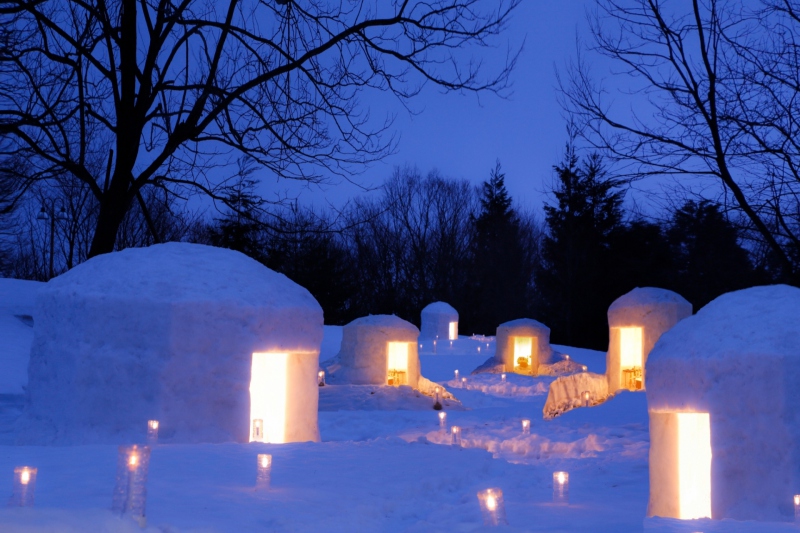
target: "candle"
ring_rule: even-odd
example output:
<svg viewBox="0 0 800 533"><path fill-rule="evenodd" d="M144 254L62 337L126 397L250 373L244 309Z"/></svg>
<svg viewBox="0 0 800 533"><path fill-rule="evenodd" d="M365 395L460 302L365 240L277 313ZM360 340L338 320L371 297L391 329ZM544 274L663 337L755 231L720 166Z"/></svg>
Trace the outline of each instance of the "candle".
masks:
<svg viewBox="0 0 800 533"><path fill-rule="evenodd" d="M14 468L14 481L11 498L8 504L11 507L34 507L35 485L38 469L27 466L22 466Z"/></svg>
<svg viewBox="0 0 800 533"><path fill-rule="evenodd" d="M442 411L438 413L439 423L440 428L442 429L446 429L446 417L447 417L446 413Z"/></svg>
<svg viewBox="0 0 800 533"><path fill-rule="evenodd" d="M321 370L318 373L318 386L323 387L321 386L325 386L325 372Z"/></svg>
<svg viewBox="0 0 800 533"><path fill-rule="evenodd" d="M584 391L582 395L584 406L585 407L589 407L590 405L590 392L588 391Z"/></svg>
<svg viewBox="0 0 800 533"><path fill-rule="evenodd" d="M462 377L461 380L461 387L464 388L466 387L467 379L466 377Z"/></svg>
<svg viewBox="0 0 800 533"><path fill-rule="evenodd" d="M584 365L583 367L582 365L582 371L585 372L588 370L588 367Z"/></svg>
<svg viewBox="0 0 800 533"><path fill-rule="evenodd" d="M257 466L256 489L269 489L271 482L271 476L272 456L269 454L257 454Z"/></svg>
<svg viewBox="0 0 800 533"><path fill-rule="evenodd" d="M530 434L531 421L528 419L523 419L522 422L522 435L526 435Z"/></svg>
<svg viewBox="0 0 800 533"><path fill-rule="evenodd" d="M451 444L455 446L461 446L462 441L461 440L461 428L458 426L451 426L451 438L452 436Z"/></svg>
<svg viewBox="0 0 800 533"><path fill-rule="evenodd" d="M800 522L800 494L796 495L795 494L793 498L794 504L794 510L795 522Z"/></svg>
<svg viewBox="0 0 800 533"><path fill-rule="evenodd" d="M459 370L455 369L457 370L454 370L454 377L455 381L459 381Z"/></svg>
<svg viewBox="0 0 800 533"><path fill-rule="evenodd" d="M496 488L490 488L478 492L477 495L484 521L484 525L489 526L508 525L505 512L502 489Z"/></svg>
<svg viewBox="0 0 800 533"><path fill-rule="evenodd" d="M505 383L507 378L507 376L504 372L502 375L501 373L501 382Z"/></svg>
<svg viewBox="0 0 800 533"><path fill-rule="evenodd" d="M569 476L568 472L558 471L553 473L553 502L555 503L568 504L569 500Z"/></svg>
<svg viewBox="0 0 800 533"><path fill-rule="evenodd" d="M153 445L157 444L158 439L159 421L155 420L148 420L147 429L147 435L146 439L148 444Z"/></svg>
<svg viewBox="0 0 800 533"><path fill-rule="evenodd" d="M118 458L117 477L113 495L112 511L132 518L143 527L146 523L145 515L146 495L146 486L149 466L150 450L149 446L130 445L132 446L118 446Z"/></svg>

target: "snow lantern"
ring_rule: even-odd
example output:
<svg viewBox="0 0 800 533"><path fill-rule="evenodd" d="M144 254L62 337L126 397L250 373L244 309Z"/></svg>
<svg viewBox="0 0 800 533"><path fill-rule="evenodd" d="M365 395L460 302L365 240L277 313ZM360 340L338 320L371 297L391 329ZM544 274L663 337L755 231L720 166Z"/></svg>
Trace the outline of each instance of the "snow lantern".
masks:
<svg viewBox="0 0 800 533"><path fill-rule="evenodd" d="M548 327L533 319L517 319L498 326L496 336L496 353L495 357L500 363L505 365L506 371L523 374L538 375L538 364L546 364L551 362L553 352L550 346L550 331Z"/></svg>
<svg viewBox="0 0 800 533"><path fill-rule="evenodd" d="M794 519L793 496L800 491L800 378L800 289L776 284L737 291L719 297L664 334L654 347L647 361L647 400L650 419L650 492L648 515L682 519L699 518L770 521L790 521Z"/></svg>
<svg viewBox="0 0 800 533"><path fill-rule="evenodd" d="M414 325L393 315L370 315L353 321L343 327L340 352L337 357L340 367L335 370L336 383L343 383L368 385L390 385L394 386L407 385L417 389L420 378L420 366L418 352L418 342L419 332Z"/></svg>
<svg viewBox="0 0 800 533"><path fill-rule="evenodd" d="M426 306L421 313L421 323L420 338L427 339L457 340L458 336L458 313L453 307L446 303L442 302L435 302Z"/></svg>
<svg viewBox="0 0 800 533"><path fill-rule="evenodd" d="M317 420L318 392L317 377L319 352L323 331L323 310L307 290L243 254L225 249L185 243L169 243L99 255L47 283L38 293L35 330L29 370L28 394L17 432L22 443L90 443L140 440L147 420L159 420L159 440L170 442L214 442L263 440L269 442L319 441ZM261 420L262 436L253 439L255 420Z"/></svg>
<svg viewBox="0 0 800 533"><path fill-rule="evenodd" d="M684 318L692 314L692 305L675 292L657 288L636 288L614 301L608 309L609 337L609 346L607 354L607 366L608 392L612 394L620 389L641 390L645 389L645 364L651 350L660 336Z"/></svg>

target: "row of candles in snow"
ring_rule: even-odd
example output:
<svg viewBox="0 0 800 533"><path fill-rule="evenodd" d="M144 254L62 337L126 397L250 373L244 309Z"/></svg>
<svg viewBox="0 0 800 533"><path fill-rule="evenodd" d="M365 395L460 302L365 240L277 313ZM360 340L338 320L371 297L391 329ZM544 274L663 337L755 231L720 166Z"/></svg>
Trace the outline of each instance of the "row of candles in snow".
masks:
<svg viewBox="0 0 800 533"><path fill-rule="evenodd" d="M485 526L493 526L508 525L505 509L502 490L498 488L488 488L477 493L477 496ZM557 504L569 504L569 475L567 472L559 471L553 473L553 502Z"/></svg>
<svg viewBox="0 0 800 533"><path fill-rule="evenodd" d="M434 355L436 352L437 344L438 340L433 340L432 345L433 345L433 349ZM449 345L451 349L453 346L453 340L449 340ZM481 346L477 346L477 353L481 353ZM418 348L422 349L424 345L420 343ZM490 344L486 343L487 350L490 346Z"/></svg>

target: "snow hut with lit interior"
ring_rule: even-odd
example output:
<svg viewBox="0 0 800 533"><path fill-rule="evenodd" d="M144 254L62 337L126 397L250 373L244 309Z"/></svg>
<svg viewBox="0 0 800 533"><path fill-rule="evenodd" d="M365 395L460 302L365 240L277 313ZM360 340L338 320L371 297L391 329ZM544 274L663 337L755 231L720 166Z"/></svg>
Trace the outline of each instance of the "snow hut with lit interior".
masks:
<svg viewBox="0 0 800 533"><path fill-rule="evenodd" d="M319 441L317 364L323 331L323 309L306 289L239 252L189 243L167 243L144 248L132 248L95 257L48 282L38 293L26 404L17 429L21 442L44 444L141 442L149 419L159 420L159 438L171 442L266 442Z"/></svg>
<svg viewBox="0 0 800 533"><path fill-rule="evenodd" d="M681 320L692 314L692 305L677 293L659 288L636 288L614 301L608 309L609 339L606 366L608 385L608 392L612 394L620 389L641 390L645 389L645 365L648 355L662 334L670 329Z"/></svg>
<svg viewBox="0 0 800 533"><path fill-rule="evenodd" d="M523 318L507 322L498 326L496 333L496 347L495 358L499 364L505 365L505 371L531 375L538 375L538 368L540 364L550 364L553 357L553 351L550 345L550 329L542 323L532 319Z"/></svg>
<svg viewBox="0 0 800 533"><path fill-rule="evenodd" d="M647 401L650 420L650 490L648 515L682 519L703 518L780 522L794 521L794 496L800 493L800 323L800 289L783 285L750 288L722 295L664 334L651 352L647 364Z"/></svg>
<svg viewBox="0 0 800 533"><path fill-rule="evenodd" d="M371 315L356 319L343 327L340 351L328 369L332 383L336 384L409 386L418 389L420 378L420 365L418 351L419 330L412 324L393 315Z"/></svg>
<svg viewBox="0 0 800 533"><path fill-rule="evenodd" d="M420 339L449 340L453 341L458 339L458 312L451 306L444 302L435 302L426 306L421 312L421 318Z"/></svg>

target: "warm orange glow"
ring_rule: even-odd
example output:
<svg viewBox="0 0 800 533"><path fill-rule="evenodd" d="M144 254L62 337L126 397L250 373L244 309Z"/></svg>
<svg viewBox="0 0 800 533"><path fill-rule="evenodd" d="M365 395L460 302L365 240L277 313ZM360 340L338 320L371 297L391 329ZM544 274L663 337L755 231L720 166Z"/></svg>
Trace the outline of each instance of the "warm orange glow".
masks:
<svg viewBox="0 0 800 533"><path fill-rule="evenodd" d="M387 369L387 383L391 385L403 385L408 384L408 371L409 361L410 343L404 342L388 342Z"/></svg>
<svg viewBox="0 0 800 533"><path fill-rule="evenodd" d="M565 472L556 472L555 475L556 480L559 485L563 485L567 482L568 478L568 474Z"/></svg>
<svg viewBox="0 0 800 533"><path fill-rule="evenodd" d="M438 415L440 421L444 421L446 418L446 413L444 412L440 412Z"/></svg>
<svg viewBox="0 0 800 533"><path fill-rule="evenodd" d="M324 378L325 372L323 371L319 371L318 374L319 379Z"/></svg>
<svg viewBox="0 0 800 533"><path fill-rule="evenodd" d="M159 425L159 422L156 420L149 420L148 423L148 427L153 430L158 429Z"/></svg>
<svg viewBox="0 0 800 533"><path fill-rule="evenodd" d="M287 400L288 360L288 353L253 353L252 358L250 393L251 404L250 409L250 421L255 433L255 420L263 420L263 429L261 441L272 443L285 443L285 435ZM250 434L250 442L257 440L257 435Z"/></svg>
<svg viewBox="0 0 800 533"><path fill-rule="evenodd" d="M513 337L514 341L514 354L513 361L515 362L515 366L528 369L532 367L532 355L533 337Z"/></svg>
<svg viewBox="0 0 800 533"><path fill-rule="evenodd" d="M269 468L271 465L271 460L272 458L270 454L258 454L258 462L261 468Z"/></svg>
<svg viewBox="0 0 800 533"><path fill-rule="evenodd" d="M139 461L139 457L137 453L131 453L128 460L128 466L130 470L134 470L138 467Z"/></svg>
<svg viewBox="0 0 800 533"><path fill-rule="evenodd" d="M712 457L710 433L710 415L706 413L677 413L678 429L678 473L679 495L679 519L711 518L711 461Z"/></svg>
<svg viewBox="0 0 800 533"><path fill-rule="evenodd" d="M570 360L570 356L565 354L564 358L566 358L564 359L568 361Z"/></svg>
<svg viewBox="0 0 800 533"><path fill-rule="evenodd" d="M20 475L20 482L21 484L26 485L30 482L31 476L31 475L30 471L26 468L24 469L23 469Z"/></svg>
<svg viewBox="0 0 800 533"><path fill-rule="evenodd" d="M795 495L794 498L794 505L796 506L800 506L800 495Z"/></svg>
<svg viewBox="0 0 800 533"><path fill-rule="evenodd" d="M458 323L456 322L450 322L449 325L449 340L456 340L458 335L457 332L457 327Z"/></svg>
<svg viewBox="0 0 800 533"><path fill-rule="evenodd" d="M459 370L455 369L457 370L454 370L454 378L457 382L459 379Z"/></svg>
<svg viewBox="0 0 800 533"><path fill-rule="evenodd" d="M639 327L623 327L618 329L620 330L620 365L622 368L643 367L643 328Z"/></svg>
<svg viewBox="0 0 800 533"><path fill-rule="evenodd" d="M488 494L486 500L486 506L489 511L495 511L497 508L497 501L493 494Z"/></svg>
<svg viewBox="0 0 800 533"><path fill-rule="evenodd" d="M587 391L585 391L583 397L584 395L584 400L588 401L590 396L590 393Z"/></svg>

